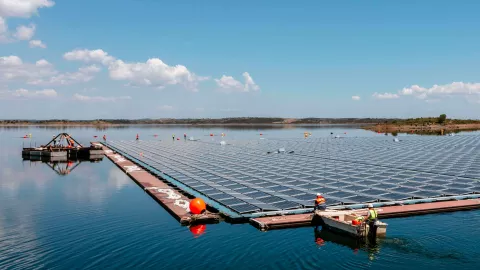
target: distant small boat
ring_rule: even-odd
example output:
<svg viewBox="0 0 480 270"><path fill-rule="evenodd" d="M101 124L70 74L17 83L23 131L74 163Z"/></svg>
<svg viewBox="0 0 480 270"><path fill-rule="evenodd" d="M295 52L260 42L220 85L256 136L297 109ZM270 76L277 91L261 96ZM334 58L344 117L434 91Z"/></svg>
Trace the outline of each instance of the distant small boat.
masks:
<svg viewBox="0 0 480 270"><path fill-rule="evenodd" d="M320 216L325 226L329 229L336 232L349 235L353 237L360 238L369 236L370 226L366 222L362 222L358 224L354 225L352 221L356 220L359 216L343 211L316 211L316 215ZM382 236L386 235L386 229L388 224L380 221L375 222L376 230L376 236Z"/></svg>

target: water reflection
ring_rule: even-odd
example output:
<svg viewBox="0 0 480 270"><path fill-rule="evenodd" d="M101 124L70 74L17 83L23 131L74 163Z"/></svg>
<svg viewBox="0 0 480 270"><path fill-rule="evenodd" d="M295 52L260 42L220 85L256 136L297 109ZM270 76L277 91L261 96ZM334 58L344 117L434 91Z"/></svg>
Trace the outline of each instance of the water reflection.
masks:
<svg viewBox="0 0 480 270"><path fill-rule="evenodd" d="M196 224L198 225L193 225L189 227L190 232L193 234L194 238L197 238L204 234L206 230L206 224Z"/></svg>
<svg viewBox="0 0 480 270"><path fill-rule="evenodd" d="M367 253L369 260L374 260L380 252L381 243L382 239L370 239L372 238L365 239L361 239L347 236L333 232L330 230L320 227L315 227L314 232L315 242L319 247L327 245L328 243L332 243L336 245L347 247L352 250L353 254L357 254L359 250L361 250Z"/></svg>
<svg viewBox="0 0 480 270"><path fill-rule="evenodd" d="M52 157L38 156L23 155L22 158L24 162L27 161L31 163L40 163L44 164L58 174L62 176L70 174L74 170L82 163L88 162L89 163L97 163L103 160L103 155L92 155L87 159L77 159L67 158L67 156Z"/></svg>

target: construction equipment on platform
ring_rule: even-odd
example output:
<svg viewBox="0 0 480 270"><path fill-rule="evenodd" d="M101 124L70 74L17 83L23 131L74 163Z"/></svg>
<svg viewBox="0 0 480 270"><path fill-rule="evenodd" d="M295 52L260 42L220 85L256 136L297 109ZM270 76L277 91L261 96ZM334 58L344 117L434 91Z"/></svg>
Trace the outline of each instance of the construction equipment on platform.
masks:
<svg viewBox="0 0 480 270"><path fill-rule="evenodd" d="M46 144L38 147L24 147L22 151L22 156L33 157L45 157L61 159L78 158L90 159L91 156L103 155L102 145L93 143L88 147L86 147L81 144L70 135L67 133L61 133L53 137L53 139Z"/></svg>

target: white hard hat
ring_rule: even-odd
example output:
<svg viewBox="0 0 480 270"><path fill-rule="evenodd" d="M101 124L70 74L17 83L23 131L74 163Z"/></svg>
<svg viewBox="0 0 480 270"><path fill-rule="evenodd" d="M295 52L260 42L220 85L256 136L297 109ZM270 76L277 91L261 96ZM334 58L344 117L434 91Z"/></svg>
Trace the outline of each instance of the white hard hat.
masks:
<svg viewBox="0 0 480 270"><path fill-rule="evenodd" d="M317 193L316 196L321 196L321 193Z"/></svg>
<svg viewBox="0 0 480 270"><path fill-rule="evenodd" d="M368 208L373 208L373 204L369 203L371 204L368 204Z"/></svg>

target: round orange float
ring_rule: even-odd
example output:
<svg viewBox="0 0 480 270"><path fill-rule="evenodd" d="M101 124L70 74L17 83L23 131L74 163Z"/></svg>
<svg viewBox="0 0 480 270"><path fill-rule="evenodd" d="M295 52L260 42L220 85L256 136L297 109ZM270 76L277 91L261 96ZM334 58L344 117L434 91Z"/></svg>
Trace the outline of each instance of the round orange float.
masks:
<svg viewBox="0 0 480 270"><path fill-rule="evenodd" d="M200 214L206 211L206 205L204 201L200 198L196 198L192 200L189 205L190 212L193 214Z"/></svg>

